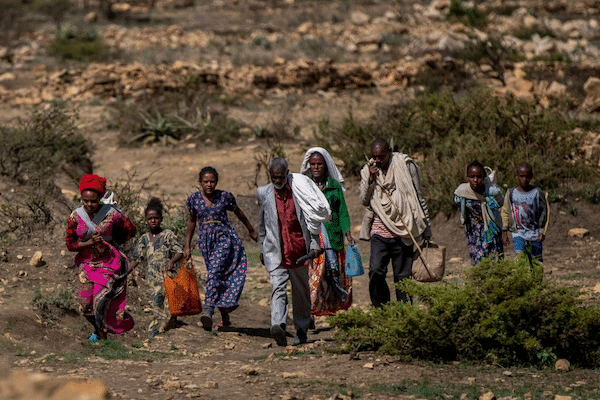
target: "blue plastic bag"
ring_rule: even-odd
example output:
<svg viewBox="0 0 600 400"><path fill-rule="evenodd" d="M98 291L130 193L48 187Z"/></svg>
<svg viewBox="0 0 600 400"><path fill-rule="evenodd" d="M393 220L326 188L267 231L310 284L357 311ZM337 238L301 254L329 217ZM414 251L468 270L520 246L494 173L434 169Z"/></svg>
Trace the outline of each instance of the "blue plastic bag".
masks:
<svg viewBox="0 0 600 400"><path fill-rule="evenodd" d="M359 276L364 274L364 270L361 258L358 248L355 244L349 244L346 254L346 275L349 277L354 277Z"/></svg>

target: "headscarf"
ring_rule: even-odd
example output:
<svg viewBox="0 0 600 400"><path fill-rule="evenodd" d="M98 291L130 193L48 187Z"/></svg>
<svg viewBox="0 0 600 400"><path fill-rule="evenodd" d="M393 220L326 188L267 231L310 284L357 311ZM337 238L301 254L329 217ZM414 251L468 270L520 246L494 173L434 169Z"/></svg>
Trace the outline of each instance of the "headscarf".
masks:
<svg viewBox="0 0 600 400"><path fill-rule="evenodd" d="M325 161L327 168L327 174L339 183L345 192L344 179L340 172L335 164L333 159L326 149L319 147L313 147L306 152L304 159L301 166L300 173L309 176L312 180L312 174L310 170L310 158L314 153L318 153L322 155Z"/></svg>
<svg viewBox="0 0 600 400"><path fill-rule="evenodd" d="M106 178L93 174L87 174L82 177L79 185L79 189L80 193L86 190L91 190L99 193L100 197L104 196L106 192Z"/></svg>

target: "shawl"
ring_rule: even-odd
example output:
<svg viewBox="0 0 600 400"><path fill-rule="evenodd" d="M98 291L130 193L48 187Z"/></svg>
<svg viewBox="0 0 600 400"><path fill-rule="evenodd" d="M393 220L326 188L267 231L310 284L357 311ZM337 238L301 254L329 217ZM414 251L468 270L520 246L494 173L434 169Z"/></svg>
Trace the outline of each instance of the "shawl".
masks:
<svg viewBox="0 0 600 400"><path fill-rule="evenodd" d="M301 174L292 173L288 175L288 180L290 184L294 198L295 204L300 207L303 213L309 232L314 235L320 234L320 227L321 223L329 221L331 213L329 203L321 191L309 177Z"/></svg>
<svg viewBox="0 0 600 400"><path fill-rule="evenodd" d="M327 175L339 182L341 186L343 191L345 192L344 179L339 170L335 164L333 159L326 149L319 147L313 147L306 152L300 169L300 173L312 178L309 162L310 158L314 153L318 153L322 155L325 161L327 168Z"/></svg>
<svg viewBox="0 0 600 400"><path fill-rule="evenodd" d="M454 193L456 197L461 198L461 224L465 223L465 207L463 199L467 199L477 201L481 204L484 223L484 239L487 243L491 242L500 231L502 224L499 213L499 210L503 203L503 197L498 187L485 185L485 190L483 195L473 191L469 183L462 183L457 188Z"/></svg>
<svg viewBox="0 0 600 400"><path fill-rule="evenodd" d="M426 217L418 199L417 193L407 163L412 160L405 154L394 152L391 157L387 175L379 171L376 183L370 203L371 207L375 213L392 233L403 238L410 238L409 230L416 240L425 230L427 226ZM361 171L361 178L368 182L369 176L369 170L366 165ZM389 198L386 192L390 194ZM406 225L403 224L402 219Z"/></svg>

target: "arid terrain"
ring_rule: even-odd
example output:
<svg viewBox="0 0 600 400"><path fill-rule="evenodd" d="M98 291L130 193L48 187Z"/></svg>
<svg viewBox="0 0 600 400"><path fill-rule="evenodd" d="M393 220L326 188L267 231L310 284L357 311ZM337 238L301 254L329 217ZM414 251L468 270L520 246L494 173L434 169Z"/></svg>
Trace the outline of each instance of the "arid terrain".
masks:
<svg viewBox="0 0 600 400"><path fill-rule="evenodd" d="M219 187L233 193L253 224L257 224L256 185L267 183L263 169L256 173L257 157L271 145L257 134L260 127L284 126L288 134L280 141L293 173L298 171L304 152L315 144L313 132L324 118L337 123L351 112L359 120L375 115L378 107L422 92L424 83L417 82L418 72L428 67L427 74L444 76L451 82L458 77L450 53L471 36L485 33L444 18L449 2L433 2L227 1L214 0L179 8L173 3L157 3L156 9L122 7L113 22L79 9L66 16L65 26L92 25L117 55L114 62L85 64L56 61L43 51L56 29L49 18L36 17L39 28L25 35L0 63L0 122L8 125L49 101L63 99L79 110L78 127L93 144L93 172L107 177L111 185L129 182L145 198L157 195L173 208L182 206L187 196L197 189L198 171L208 164L220 171ZM259 248L235 220L251 262L240 307L232 316L233 327L208 333L198 325L199 316L181 317L179 326L151 340L146 335L151 316L146 282L128 288L128 308L137 323L132 331L105 344L89 343L90 328L74 305L40 310L33 301L67 289L74 293L77 280L71 254L64 247L64 223L70 211L65 206L61 219L30 239L0 242L0 359L14 374L0 382L0 389L15 386L11 399L33 399L33 390L61 379L98 381L111 399L255 398L260 399L473 399L492 391L497 398L600 399L600 371L572 368L567 372L464 364L433 365L424 361L408 361L374 353L341 354L325 318L319 318L306 346L280 348L269 336L269 276L259 261ZM589 78L600 77L598 2L591 1L474 2L492 15L489 31L506 32L521 24L536 26L532 19L557 31L553 39L535 38L518 45L527 59L504 70L504 80L487 64L464 67L462 72L502 92L534 99L541 104L551 96L569 96L590 114L597 111L599 94L583 88ZM227 114L248 128L234 143L217 144L210 140L182 140L168 147L158 143L132 147L120 145L120 132L114 121L115 107L149 97L162 86L177 85L177 76L196 72L228 99ZM549 232L544 246L545 278L580 288L586 302L600 303L600 207L574 198L552 203ZM459 279L469 265L463 230L456 215L437 215L433 221L434 240L448 247L446 280ZM356 237L363 210L358 200L358 177L347 176L346 197ZM368 309L368 277L354 278L353 306ZM56 180L66 200L76 200L77 182L64 172ZM535 61L556 49L569 53L572 64ZM0 177L0 193L18 190L16 183ZM193 259L201 279L205 271L201 255ZM364 263L368 263L369 243L359 243ZM515 6L505 19L493 7ZM29 262L37 251L42 253L43 261L34 266ZM568 235L571 228L585 228L579 236ZM15 372L42 374L29 379ZM288 327L289 343L294 333L291 322Z"/></svg>

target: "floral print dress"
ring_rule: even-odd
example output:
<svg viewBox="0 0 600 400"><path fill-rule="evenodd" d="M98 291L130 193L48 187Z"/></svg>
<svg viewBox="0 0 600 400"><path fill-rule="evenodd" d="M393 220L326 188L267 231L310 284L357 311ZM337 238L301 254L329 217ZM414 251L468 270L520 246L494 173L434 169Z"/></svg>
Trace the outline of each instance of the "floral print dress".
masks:
<svg viewBox="0 0 600 400"><path fill-rule="evenodd" d="M215 190L211 205L207 204L201 192L194 193L187 200L187 208L191 215L196 215L198 226L198 246L204 258L207 269L205 307L217 307L223 311L229 312L237 308L240 296L244 286L247 269L247 257L241 239L229 221L227 215L227 211L233 211L238 207L235 198L230 192Z"/></svg>
<svg viewBox="0 0 600 400"><path fill-rule="evenodd" d="M146 261L147 265L147 272L146 276L149 286L149 292L153 307L153 319L148 328L150 332L156 331L162 332L166 329L171 316L169 309L168 301L165 293L164 280L167 273L166 268L167 262L179 253L183 253L183 247L178 241L176 235L170 230L167 229L160 232L152 244L150 233L146 233L139 238L132 256L132 261Z"/></svg>

